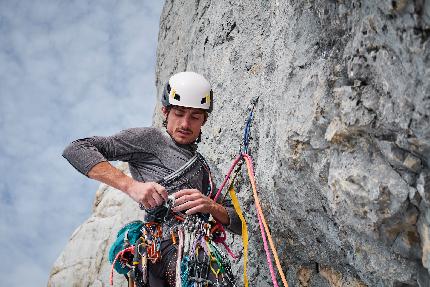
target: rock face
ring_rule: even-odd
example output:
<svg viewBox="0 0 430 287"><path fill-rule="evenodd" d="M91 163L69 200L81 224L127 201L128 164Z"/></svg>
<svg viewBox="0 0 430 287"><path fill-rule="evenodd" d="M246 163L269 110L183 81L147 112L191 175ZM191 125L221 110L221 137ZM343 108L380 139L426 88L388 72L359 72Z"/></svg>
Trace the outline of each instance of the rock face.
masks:
<svg viewBox="0 0 430 287"><path fill-rule="evenodd" d="M106 185L102 184L97 192L91 217L76 230L72 235L68 244L54 264L47 286L91 286L96 287L105 286L109 286L110 266L108 259L108 254L110 246L116 238L116 234L120 227L131 221L138 219L142 217L142 213L135 202L123 193ZM114 273L114 286L127 286L123 276ZM126 163L118 167L124 172L129 173Z"/></svg>
<svg viewBox="0 0 430 287"><path fill-rule="evenodd" d="M171 73L187 70L203 73L213 85L215 100L214 111L204 128L200 150L210 161L219 181L239 149L244 121L248 114L249 103L259 95L252 128L251 153L255 162L255 171L262 204L278 249L290 286L430 286L430 168L430 0L403 1L245 1L173 1L167 0L161 16L156 76L159 94ZM80 286L107 286L108 271L105 250L121 224L139 215L138 210L124 211L128 203L119 194L102 189L94 214L75 234L53 268L50 285L60 286L62 282L73 282ZM244 172L238 179L239 199L246 214L251 236L249 274L253 286L271 286L263 252L249 183ZM92 236L97 245L89 247L85 236ZM161 125L160 113L154 115L154 125ZM240 250L240 238L233 238L234 245ZM240 274L243 267L238 263L235 270ZM85 253L70 254L85 249Z"/></svg>

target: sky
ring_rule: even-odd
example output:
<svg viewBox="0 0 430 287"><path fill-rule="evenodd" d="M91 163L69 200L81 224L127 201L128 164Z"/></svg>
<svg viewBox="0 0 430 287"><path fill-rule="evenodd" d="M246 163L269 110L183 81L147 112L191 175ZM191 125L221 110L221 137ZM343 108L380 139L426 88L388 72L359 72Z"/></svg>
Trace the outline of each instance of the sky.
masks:
<svg viewBox="0 0 430 287"><path fill-rule="evenodd" d="M155 61L159 21L163 0L112 0L98 1L42 0L34 1L0 0L0 225L0 286L46 286L51 267L61 252L74 230L90 216L93 200L99 183L85 177L76 171L61 155L65 146L75 139L96 135L109 135L126 128L150 125L156 98L155 79Z"/></svg>

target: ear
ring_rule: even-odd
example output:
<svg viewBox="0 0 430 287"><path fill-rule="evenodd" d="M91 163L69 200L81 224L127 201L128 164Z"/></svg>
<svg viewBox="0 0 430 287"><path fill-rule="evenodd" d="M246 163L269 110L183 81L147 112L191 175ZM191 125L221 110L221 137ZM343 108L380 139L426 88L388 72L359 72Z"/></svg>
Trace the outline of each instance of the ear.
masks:
<svg viewBox="0 0 430 287"><path fill-rule="evenodd" d="M164 117L167 121L167 117L169 113L169 109L163 106L161 109Z"/></svg>
<svg viewBox="0 0 430 287"><path fill-rule="evenodd" d="M202 124L203 127L207 121L208 117L208 113L206 111L204 115L204 120Z"/></svg>

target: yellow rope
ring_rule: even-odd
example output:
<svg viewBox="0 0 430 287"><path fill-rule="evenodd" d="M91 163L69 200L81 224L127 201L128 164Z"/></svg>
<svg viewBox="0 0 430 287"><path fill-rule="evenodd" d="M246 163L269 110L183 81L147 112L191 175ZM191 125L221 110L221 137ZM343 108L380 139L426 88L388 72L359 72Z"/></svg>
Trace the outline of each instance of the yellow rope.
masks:
<svg viewBox="0 0 430 287"><path fill-rule="evenodd" d="M236 212L241 220L242 224L242 238L244 250L244 281L245 287L248 287L247 269L248 255L248 233L246 221L243 215L242 211L240 207L239 202L234 189L233 183L232 183L229 188L229 193Z"/></svg>
<svg viewBox="0 0 430 287"><path fill-rule="evenodd" d="M208 257L210 258L210 262L209 265L211 270L217 278L219 273L221 269L220 265L217 271L212 267L212 262L214 262L214 261L218 263L215 257L215 256L212 255L210 244L205 240L208 250Z"/></svg>

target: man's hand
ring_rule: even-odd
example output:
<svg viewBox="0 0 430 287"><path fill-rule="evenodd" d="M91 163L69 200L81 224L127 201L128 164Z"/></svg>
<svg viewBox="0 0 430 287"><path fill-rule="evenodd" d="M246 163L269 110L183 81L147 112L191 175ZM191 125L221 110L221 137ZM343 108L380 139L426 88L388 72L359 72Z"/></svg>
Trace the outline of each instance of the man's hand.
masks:
<svg viewBox="0 0 430 287"><path fill-rule="evenodd" d="M212 213L213 208L215 204L213 200L202 194L199 190L195 189L184 189L174 193L175 199L175 206L172 210L175 212L186 210L188 211L184 212L188 215L194 214L198 212L205 213Z"/></svg>
<svg viewBox="0 0 430 287"><path fill-rule="evenodd" d="M145 182L145 183L134 180L131 184L130 184L125 192L134 200L139 203L143 204L144 208L153 208L162 205L164 201L166 201L168 197L168 194L163 186L155 182Z"/></svg>
<svg viewBox="0 0 430 287"><path fill-rule="evenodd" d="M117 168L113 166L108 162L100 162L93 167L88 173L88 177L97 180L122 191L129 195L135 201L142 204L146 208L152 208L160 205L167 200L168 195L164 187L157 183L153 182L145 182L145 183L137 181L126 175Z"/></svg>
<svg viewBox="0 0 430 287"><path fill-rule="evenodd" d="M226 209L222 206L203 194L197 189L184 189L174 193L175 199L175 206L172 210L175 212L186 210L188 211L184 212L188 215L194 214L198 212L205 213L209 213L216 219L220 222L225 225L230 225L230 219Z"/></svg>

